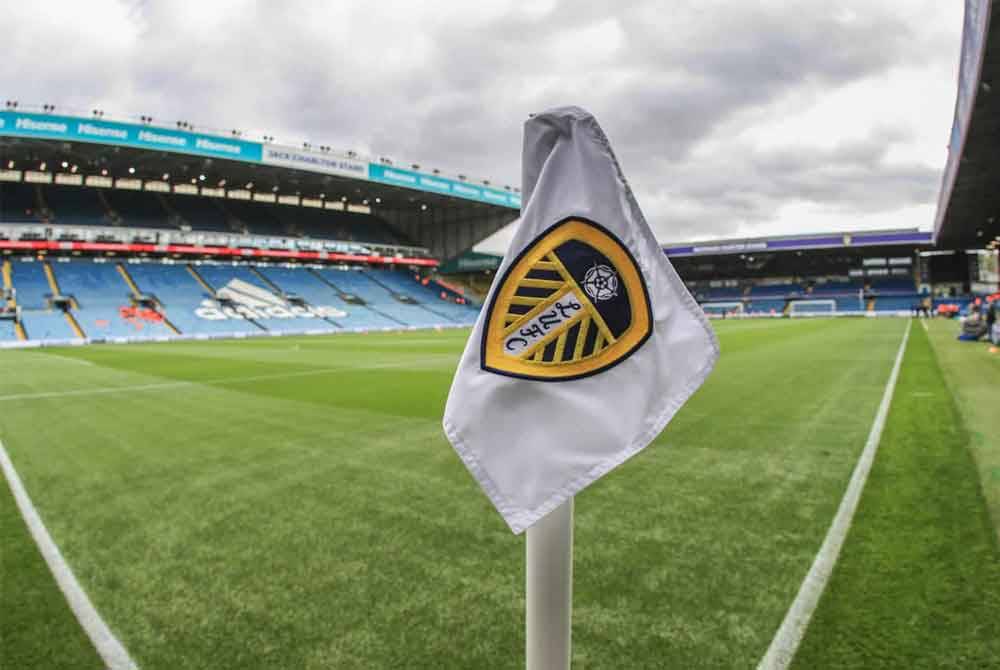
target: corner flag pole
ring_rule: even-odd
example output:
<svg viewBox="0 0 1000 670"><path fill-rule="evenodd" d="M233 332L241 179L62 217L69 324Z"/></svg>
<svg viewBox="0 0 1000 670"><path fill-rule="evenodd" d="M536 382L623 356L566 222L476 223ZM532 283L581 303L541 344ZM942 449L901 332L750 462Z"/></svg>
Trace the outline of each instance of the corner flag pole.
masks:
<svg viewBox="0 0 1000 670"><path fill-rule="evenodd" d="M571 655L572 572L573 555L573 497L526 530L526 670L569 670Z"/></svg>

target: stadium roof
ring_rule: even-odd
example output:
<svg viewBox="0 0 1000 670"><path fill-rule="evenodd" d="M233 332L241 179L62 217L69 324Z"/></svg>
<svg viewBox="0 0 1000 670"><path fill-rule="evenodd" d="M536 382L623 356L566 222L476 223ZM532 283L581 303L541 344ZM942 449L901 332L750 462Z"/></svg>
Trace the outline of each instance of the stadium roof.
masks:
<svg viewBox="0 0 1000 670"><path fill-rule="evenodd" d="M155 123L148 117L140 117L140 122L109 120L96 110L91 116L56 114L53 107L45 106L41 112L26 111L10 100L0 114L0 169L57 171L164 182L220 192L249 191L265 196L338 200L348 205L368 209L439 258L452 258L516 218L521 200L519 190L508 186L497 187L486 180L474 182L462 175L446 176L435 170L425 170L415 163L402 168L385 158L371 160L352 152L337 152L327 146L290 146L275 143L270 136L260 141L245 138L235 130L227 135L216 131L202 132L181 121L176 129Z"/></svg>
<svg viewBox="0 0 1000 670"><path fill-rule="evenodd" d="M727 255L751 252L763 252L792 251L839 248L857 248L881 246L929 246L933 244L932 233L911 229L906 229L780 236L706 241L664 246L665 253L670 257Z"/></svg>
<svg viewBox="0 0 1000 670"><path fill-rule="evenodd" d="M935 225L935 237L938 245L954 247L980 247L1000 238L1000 154L996 151L1000 145L1000 73L1000 20L997 16L1000 4L995 0L966 0L966 8L959 79L948 161L945 169Z"/></svg>

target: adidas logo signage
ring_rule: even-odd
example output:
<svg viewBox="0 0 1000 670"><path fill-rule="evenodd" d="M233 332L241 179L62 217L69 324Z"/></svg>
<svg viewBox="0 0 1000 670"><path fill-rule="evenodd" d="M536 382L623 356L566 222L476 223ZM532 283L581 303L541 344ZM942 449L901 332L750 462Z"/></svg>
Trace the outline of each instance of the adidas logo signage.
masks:
<svg viewBox="0 0 1000 670"><path fill-rule="evenodd" d="M333 306L303 306L290 304L272 292L239 279L233 279L215 293L218 299L205 299L195 311L196 316L203 319L217 321L231 319L252 319L341 318L347 316L347 313Z"/></svg>

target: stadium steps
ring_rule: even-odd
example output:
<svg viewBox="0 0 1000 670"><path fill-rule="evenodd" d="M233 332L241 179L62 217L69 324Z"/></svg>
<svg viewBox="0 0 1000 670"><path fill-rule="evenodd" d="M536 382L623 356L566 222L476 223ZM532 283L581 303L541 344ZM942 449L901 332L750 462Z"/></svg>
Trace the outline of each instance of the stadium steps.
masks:
<svg viewBox="0 0 1000 670"><path fill-rule="evenodd" d="M43 270L53 297L58 297L62 295L54 272L49 261L43 261Z"/></svg>
<svg viewBox="0 0 1000 670"><path fill-rule="evenodd" d="M195 268L192 264L185 265L192 276L201 286L205 290L215 299L218 300L216 291ZM262 331L269 332L268 328L256 320L244 315L244 320Z"/></svg>
<svg viewBox="0 0 1000 670"><path fill-rule="evenodd" d="M0 275L2 275L2 284L4 292L9 296L7 303L9 307L16 307L16 301L13 292L13 285L11 265L9 259L5 259L0 267Z"/></svg>
<svg viewBox="0 0 1000 670"><path fill-rule="evenodd" d="M255 266L251 266L250 271L257 277L269 288L277 295L284 297L289 294L275 282L268 277ZM320 317L321 320L330 324L339 329L344 329L343 325L328 317ZM312 306L310 302L305 300L299 295L305 305Z"/></svg>
<svg viewBox="0 0 1000 670"><path fill-rule="evenodd" d="M96 194L101 205L105 209L105 214L113 226L119 226L122 222L121 218L110 204L106 197L105 193L103 189L95 189Z"/></svg>
<svg viewBox="0 0 1000 670"><path fill-rule="evenodd" d="M122 263L117 263L116 268L131 290L134 298L138 299L143 293L138 286L128 271L127 267ZM163 318L163 324L175 334L180 335L181 331L168 319L162 304L156 296L152 296L155 301Z"/></svg>
<svg viewBox="0 0 1000 670"><path fill-rule="evenodd" d="M455 322L452 318L427 306L412 296L402 294L392 287L366 272L362 270L361 275L390 293L394 299L402 303L416 306L450 323Z"/></svg>
<svg viewBox="0 0 1000 670"><path fill-rule="evenodd" d="M255 266L251 266L250 269L251 273L261 280L265 285L278 295L284 295L285 291L267 277Z"/></svg>
<svg viewBox="0 0 1000 670"><path fill-rule="evenodd" d="M43 269L51 291L53 299L62 297L69 298L71 309L79 309L79 303L74 295L64 296L59 285L54 269L48 261L43 261Z"/></svg>
<svg viewBox="0 0 1000 670"><path fill-rule="evenodd" d="M48 220L52 219L52 212L48 205L43 193L41 185L36 184L33 189L36 203L36 211L39 219L44 222L48 222Z"/></svg>
<svg viewBox="0 0 1000 670"><path fill-rule="evenodd" d="M192 265L188 264L186 267L188 271L204 290L206 290L211 296L215 297L216 293L215 289L210 285L208 283Z"/></svg>
<svg viewBox="0 0 1000 670"><path fill-rule="evenodd" d="M135 297L137 297L142 294L137 285L132 278L123 264L119 262L115 265L117 270L129 287Z"/></svg>
<svg viewBox="0 0 1000 670"><path fill-rule="evenodd" d="M15 321L15 332L17 336L20 341L27 341L28 339L27 333L23 325L20 321Z"/></svg>
<svg viewBox="0 0 1000 670"><path fill-rule="evenodd" d="M169 201L160 193L154 193L156 199L158 203L167 213L167 221L175 228L180 229L180 223L182 223L183 219L169 203Z"/></svg>
<svg viewBox="0 0 1000 670"><path fill-rule="evenodd" d="M66 320L76 336L82 339L86 337L86 336L82 328L70 310L63 312Z"/></svg>
<svg viewBox="0 0 1000 670"><path fill-rule="evenodd" d="M793 301L786 301L785 305L782 311L782 315L788 316L790 313L792 309L792 305Z"/></svg>
<svg viewBox="0 0 1000 670"><path fill-rule="evenodd" d="M345 303L352 304L356 304L362 306L374 313L399 325L407 326L410 325L370 305L359 297L345 292L330 280L311 268L307 270L325 284L332 288ZM353 296L349 300L348 295Z"/></svg>

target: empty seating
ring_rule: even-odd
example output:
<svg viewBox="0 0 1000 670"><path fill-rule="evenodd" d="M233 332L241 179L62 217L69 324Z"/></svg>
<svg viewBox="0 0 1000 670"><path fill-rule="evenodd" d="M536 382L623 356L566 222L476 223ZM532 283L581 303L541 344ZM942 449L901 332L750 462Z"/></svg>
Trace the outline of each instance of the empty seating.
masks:
<svg viewBox="0 0 1000 670"><path fill-rule="evenodd" d="M441 291L422 284L406 272L388 270L386 271L368 271L377 280L388 286L398 294L407 295L422 305L425 309L444 317L451 322L469 325L474 323L478 315L478 309L469 305L463 305L440 298Z"/></svg>
<svg viewBox="0 0 1000 670"><path fill-rule="evenodd" d="M186 265L177 264L150 263L128 263L126 268L139 289L145 295L154 296L163 308L167 319L183 334L218 334L260 332L259 328L244 320L227 318L217 319L203 318L198 315L199 310L204 309L206 300L211 306L211 296L196 280L188 270ZM214 311L208 314L215 315Z"/></svg>
<svg viewBox="0 0 1000 670"><path fill-rule="evenodd" d="M13 285L18 305L25 309L33 309L38 310L47 308L52 292L45 274L43 263L32 260L28 261L15 261L11 263Z"/></svg>
<svg viewBox="0 0 1000 670"><path fill-rule="evenodd" d="M8 223L37 222L42 219L38 210L35 188L32 184L13 183L1 182L0 187L0 222Z"/></svg>
<svg viewBox="0 0 1000 670"><path fill-rule="evenodd" d="M131 289L117 270L116 264L108 262L102 263L90 261L73 261L66 263L51 263L62 295L74 297L76 304L72 312L86 336L92 338L158 336L171 334L169 329L159 320L148 315L144 319L142 310L134 310Z"/></svg>
<svg viewBox="0 0 1000 670"><path fill-rule="evenodd" d="M98 189L70 186L50 185L42 188L43 197L48 208L53 213L52 222L61 225L112 225L110 214L104 204Z"/></svg>
<svg viewBox="0 0 1000 670"><path fill-rule="evenodd" d="M71 304L70 313L89 339L116 338L149 338L174 335L233 335L269 332L288 333L375 330L473 324L478 308L440 299L440 291L423 285L407 272L390 270L204 263L195 265L130 260L120 264L102 259L54 259L49 262L61 296ZM64 312L50 308L52 293L43 261L12 261L12 276L28 339L60 339L77 337ZM12 321L6 319L0 339L17 339ZM139 294L134 292L128 280L133 282Z"/></svg>
<svg viewBox="0 0 1000 670"><path fill-rule="evenodd" d="M169 208L185 223L195 230L227 232L232 232L228 222L228 216L214 198L177 194L163 196L164 200Z"/></svg>
<svg viewBox="0 0 1000 670"><path fill-rule="evenodd" d="M177 228L169 222L169 214L156 195L152 193L123 190L106 190L105 196L114 213L118 216L120 225L142 228Z"/></svg>
<svg viewBox="0 0 1000 670"><path fill-rule="evenodd" d="M48 311L22 310L21 319L29 340L51 340L72 339L77 337L71 328L63 312L58 310Z"/></svg>
<svg viewBox="0 0 1000 670"><path fill-rule="evenodd" d="M10 319L0 319L0 341L14 341L18 339L16 333L14 320Z"/></svg>

